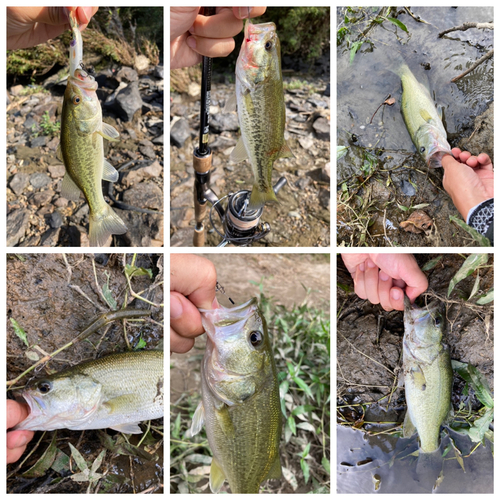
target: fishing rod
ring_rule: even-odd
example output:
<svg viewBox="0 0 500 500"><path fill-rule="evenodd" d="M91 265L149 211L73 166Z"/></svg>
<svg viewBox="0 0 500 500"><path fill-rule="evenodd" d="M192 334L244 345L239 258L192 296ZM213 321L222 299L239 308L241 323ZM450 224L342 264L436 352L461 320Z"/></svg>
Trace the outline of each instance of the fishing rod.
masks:
<svg viewBox="0 0 500 500"><path fill-rule="evenodd" d="M230 243L239 246L248 246L267 235L271 230L270 223L260 221L264 207L254 210L248 210L248 205L250 197L250 190L241 190L235 193L231 192L219 198L210 186L210 181L212 162L212 152L208 145L209 127L209 113L211 97L212 58L203 56L202 65L200 121L199 141L193 152L194 182L194 194L195 224L193 240L194 246L199 247L204 246L205 240L205 221L208 207L210 203L209 221L215 231L223 240L216 246L222 247ZM287 179L282 176L273 187L275 194L286 184ZM203 7L203 15L210 16L216 14L216 7ZM218 230L213 219L214 209L224 230ZM222 202L227 199L227 203L225 209Z"/></svg>

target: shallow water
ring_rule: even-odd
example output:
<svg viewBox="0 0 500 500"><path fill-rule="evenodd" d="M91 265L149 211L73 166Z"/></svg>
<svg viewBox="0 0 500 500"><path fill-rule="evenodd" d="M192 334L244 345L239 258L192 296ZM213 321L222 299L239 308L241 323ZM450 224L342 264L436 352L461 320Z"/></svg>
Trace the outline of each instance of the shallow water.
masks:
<svg viewBox="0 0 500 500"><path fill-rule="evenodd" d="M470 457L464 459L465 474L455 458L452 450L447 454L444 461L438 456L433 455L431 459L435 468L429 467L417 472L417 458L409 455L418 449L416 436L411 439L399 439L395 437L382 435L373 436L342 426L337 426L337 493L493 493L493 458L489 443L485 446L480 445ZM448 431L465 457L474 446L467 437L461 436L452 431ZM433 492L434 484L442 467L443 475L442 480ZM449 444L449 436L442 439L441 451ZM375 490L375 480L380 479L379 489ZM368 459L373 460L362 465L357 464Z"/></svg>

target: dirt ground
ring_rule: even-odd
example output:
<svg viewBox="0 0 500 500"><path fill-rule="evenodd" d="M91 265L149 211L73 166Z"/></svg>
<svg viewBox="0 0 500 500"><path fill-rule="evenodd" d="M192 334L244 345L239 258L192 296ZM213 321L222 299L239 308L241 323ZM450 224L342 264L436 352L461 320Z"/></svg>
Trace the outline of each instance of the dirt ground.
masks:
<svg viewBox="0 0 500 500"><path fill-rule="evenodd" d="M398 311L386 312L379 306L360 299L353 292L347 293L338 286L337 293L338 321L337 326L337 399L340 404L378 401L390 392L394 382L394 374L400 365L402 339L404 332L403 313ZM487 379L492 390L494 385L493 374L493 348L494 328L493 305L477 306L476 301L480 293L488 291L493 285L493 258L491 254L487 267L480 270L480 291L472 300L467 300L474 286L476 273L458 283L448 299L447 290L451 279L463 263L464 258L457 254L444 254L438 265L426 274L430 284L427 293L437 294L446 305L447 331L443 339L450 347L451 359L474 365ZM398 388L394 394L390 405L384 400L384 421L392 417L401 422L406 408L403 388ZM338 283L353 287L351 278L339 255L338 260ZM458 404L463 386L456 375L453 393L453 402ZM415 254L420 267L435 257L439 254ZM377 404L368 407L373 417L382 416L382 411Z"/></svg>
<svg viewBox="0 0 500 500"><path fill-rule="evenodd" d="M153 270L153 280L149 276L133 277L131 281L134 292L145 290L144 297L157 306L152 306L131 296L123 270L125 263L132 264L132 254L66 254L64 259L63 254L7 254L7 379L11 381L34 363L27 356L27 351L36 354L51 353L76 337L98 315L111 310L99 292L107 282L119 309L125 301L129 308L150 309L153 322L149 320L140 323L126 322L127 336L131 347L135 348L142 337L149 349L158 348L163 338L163 306L163 285L151 286L163 281L163 255L138 255L134 265ZM127 350L121 322L115 321L83 341L61 352L48 364L51 370L58 371L86 360ZM113 456L108 452L102 466L107 472L128 477L128 484L119 485L114 492L129 493L146 489L163 483L163 450L160 445L158 462L152 463L135 457L133 462L126 456ZM86 490L88 483L77 483L65 478L55 486L52 480L59 476L51 470L35 481L28 482L19 475L39 460L53 433L47 433L42 443L18 472L14 463L8 470L14 472L8 483L9 492L38 493L78 493ZM101 450L97 431L76 431L60 430L58 434L57 444L66 454L70 454L67 441L78 447L87 461L95 459ZM10 318L16 320L27 334L29 349L14 332ZM28 447L29 452L41 436L38 432ZM23 378L16 386L24 385L32 376ZM42 368L34 373L39 376L47 372ZM95 259L95 278L92 263ZM153 488L157 493L161 488Z"/></svg>

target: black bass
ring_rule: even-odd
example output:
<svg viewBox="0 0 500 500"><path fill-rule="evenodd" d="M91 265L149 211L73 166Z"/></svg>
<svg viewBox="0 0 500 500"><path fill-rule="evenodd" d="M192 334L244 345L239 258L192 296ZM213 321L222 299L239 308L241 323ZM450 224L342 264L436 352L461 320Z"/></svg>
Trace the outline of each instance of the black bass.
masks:
<svg viewBox="0 0 500 500"><path fill-rule="evenodd" d="M404 437L410 437L417 430L420 441L420 450L424 453L431 453L439 448L439 435L441 426L450 412L453 376L448 346L443 343L442 338L445 327L445 320L440 302L436 302L422 308L410 304L406 295L404 317L405 330L403 342L403 366L407 411L404 423Z"/></svg>
<svg viewBox="0 0 500 500"><path fill-rule="evenodd" d="M406 127L417 150L431 169L441 167L441 159L447 154L451 155L451 148L447 140L447 134L442 122L441 107L439 114L427 88L417 80L405 62L402 61L396 73L400 76L403 90L401 108Z"/></svg>
<svg viewBox="0 0 500 500"><path fill-rule="evenodd" d="M213 493L217 493L227 478L232 493L258 493L260 485L265 479L282 477L279 453L279 444L281 432L281 414L277 373L267 327L254 299L240 306L201 311L203 325L207 334L207 344L202 366L202 399L194 415L190 435L198 434L204 422L213 456L210 475L210 486Z"/></svg>
<svg viewBox="0 0 500 500"><path fill-rule="evenodd" d="M253 24L247 20L244 32L244 38L236 66L236 100L241 136L230 157L232 161L239 162L249 158L254 176L254 183L248 208L252 211L263 206L266 202L277 201L272 182L272 171L274 162L279 158L294 157L284 138L285 120L285 108L281 68L280 45L275 23Z"/></svg>
<svg viewBox="0 0 500 500"><path fill-rule="evenodd" d="M114 354L80 364L63 371L36 381L23 390L20 395L30 407L30 415L14 429L49 431L62 428L79 430L111 428L126 433L141 433L138 422L163 417L164 412L163 405L163 351L139 351Z"/></svg>
<svg viewBox="0 0 500 500"><path fill-rule="evenodd" d="M58 156L63 160L66 170L61 189L61 196L69 200L77 201L82 191L89 205L90 213L89 236L90 246L94 247L104 246L111 234L124 234L128 230L122 220L105 201L102 190L102 180L113 182L118 181L118 172L104 157L103 138L112 141L119 137L119 133L111 126L103 122L101 108L96 92L98 85L93 76L89 75L81 66L82 42L80 30L72 12L69 16L74 38L70 47L70 73L64 97L61 119L61 138Z"/></svg>

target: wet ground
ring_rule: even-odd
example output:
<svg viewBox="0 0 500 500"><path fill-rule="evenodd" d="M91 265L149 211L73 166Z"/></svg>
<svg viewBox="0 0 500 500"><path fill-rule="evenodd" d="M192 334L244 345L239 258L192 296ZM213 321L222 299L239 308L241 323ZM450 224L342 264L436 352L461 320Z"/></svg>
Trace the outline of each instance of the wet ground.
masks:
<svg viewBox="0 0 500 500"><path fill-rule="evenodd" d="M261 220L270 224L272 229L263 239L255 242L254 246L330 246L330 92L328 76L316 77L298 74L291 76L289 71L284 78L287 119L285 138L293 153L295 158L279 159L273 165L273 184L281 177L287 178L287 184L278 193L279 204L267 204ZM181 92L171 94L171 147L170 151L171 177L171 246L192 246L194 219L193 197L194 173L192 162L193 150L198 141L199 115L200 104L196 86L199 82L192 81L190 87L195 87L194 95L187 94L187 86ZM250 165L247 161L237 164L230 163L229 155L240 136L236 113L222 114L225 103L234 93L234 83L225 83L228 78L213 76L209 146L213 152L211 186L219 197L244 189L252 190L253 178ZM210 230L207 236L207 246L215 246L223 239L211 228L207 215L206 224ZM174 131L184 130L182 136ZM217 224L217 229L223 233L221 226ZM177 143L180 136L184 142ZM218 223L215 210L213 216Z"/></svg>
<svg viewBox="0 0 500 500"><path fill-rule="evenodd" d="M307 304L324 311L328 316L330 311L330 266L329 255L299 254L206 254L202 256L212 261L216 266L219 284L224 288L225 294L217 293L217 299L223 306L230 307L229 297L237 304L244 303L252 297L259 297L261 283L263 295L272 300L273 307L283 306L290 310L294 305ZM196 338L194 348L186 354L171 354L170 387L170 402L175 407L185 407L190 398L194 398L197 406L201 388L200 367L205 348L205 335ZM300 481L296 493L311 492L312 484L304 484L300 470L300 457L290 452L294 447L293 442L286 446L282 443L282 464L294 472ZM277 493L293 493L294 491L286 481L270 481L269 491ZM311 461L311 470L320 465ZM290 359L294 359L295 354L289 353ZM279 346L279 339L274 342ZM318 470L318 481L321 476ZM205 479L202 483L207 487Z"/></svg>
<svg viewBox="0 0 500 500"><path fill-rule="evenodd" d="M382 475L384 488L378 492L423 492L422 486L409 479L408 465L400 478L401 468L380 468L394 457L401 458L417 449L416 436L409 440L396 439L389 430L400 428L406 409L404 387L398 387L397 375L401 361L401 344L404 331L402 311L384 312L379 305L373 305L338 287L337 292L338 321L337 326L337 403L343 416L343 422L357 420L361 416L355 412L349 414L350 405L366 404L363 429L370 432L370 436L361 430L338 428L338 450L337 465L339 492L374 492L373 474ZM429 283L428 291L439 296L446 305L447 331L444 338L450 349L451 359L472 364L485 376L492 391L494 390L493 361L494 317L492 303L478 307L476 299L467 300L474 288L476 273L462 281L456 286L450 297L446 298L449 282L465 260L462 256L445 253L438 266L426 273ZM475 479L476 492L490 491L492 483L492 458L488 444L478 455L465 458L466 471L471 472L479 468L484 470ZM469 481L469 474L456 475L457 468L452 464L448 470L453 480L446 476L439 492L453 492L462 484L464 492L471 491L472 483L465 486ZM493 267L480 270L480 293L488 291L493 285ZM338 283L353 289L352 281L339 256L338 261ZM464 384L461 378L455 374L452 402L457 411ZM438 254L415 254L421 268ZM464 456L474 447L468 437L462 436L461 446ZM355 479L359 475L364 477L359 484ZM487 265L493 266L492 255ZM369 457L375 462L362 462ZM392 398L386 398L394 388Z"/></svg>
<svg viewBox="0 0 500 500"><path fill-rule="evenodd" d="M126 334L131 348L136 348L142 338L146 349L160 348L163 337L163 286L163 257L158 255L138 255L134 265L152 270L152 276L131 277L132 289L136 293L145 290L143 297L156 305L132 297L124 273L124 264L132 264L132 255L112 254L65 254L66 262L61 254L9 254L7 260L7 379L12 381L46 353L50 354L75 338L98 315L111 309L103 297L106 284L119 309L125 303L129 308L152 309L151 318L139 323L126 322ZM157 444L156 459L151 462L136 456L116 455L108 451L99 472L106 475L96 488L112 493L161 492L163 481L163 457L162 436L154 431L147 445ZM23 458L33 449L32 455L17 469L20 462L9 466L8 489L10 493L81 493L86 491L88 483L74 483L68 476L49 469L39 478L27 480L21 474L38 461L54 434L37 432ZM123 328L120 321L115 321L83 341L62 351L48 364L51 370L58 371L81 362L115 352L127 351ZM102 450L101 432L117 438L116 431L80 431L58 430L56 444L62 453L69 455L68 441L76 447L90 464ZM16 320L26 333L29 349L14 332L10 319ZM16 387L23 385L30 379L30 375L22 378ZM38 377L46 373L45 368L38 368L35 373ZM137 444L137 435L130 442ZM95 275L92 263L95 259ZM42 442L34 449L40 438ZM156 424L163 425L160 419Z"/></svg>
<svg viewBox="0 0 500 500"><path fill-rule="evenodd" d="M444 107L444 123L451 146L470 150L474 155L484 151L493 157L493 66L491 58L454 84L452 78L458 76L492 48L493 30L454 31L438 39L437 34L445 29L468 22L487 22L493 19L493 8L414 7L413 12L431 25L418 22L404 11L396 17L408 28L408 34L387 20L380 24L372 22L379 9L357 9L346 14L353 22L344 23L345 8L337 9L338 28L347 28L351 31L337 48L337 145L349 148L337 163L337 243L346 246L362 246L365 242L370 246L467 246L476 245L465 231L450 221L450 216L461 217L442 187L442 169L429 170L416 152L402 118L399 103L401 92L400 78L390 71L394 59L391 55L397 50L403 54L418 80L427 85L436 104ZM407 233L399 226L418 205L435 221L430 235ZM353 56L346 39L356 42L361 31L363 44ZM377 109L389 95L396 99L396 104Z"/></svg>

